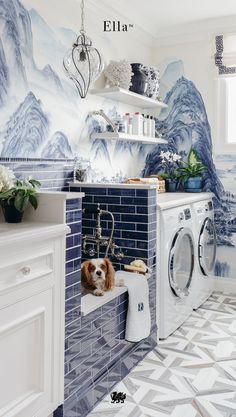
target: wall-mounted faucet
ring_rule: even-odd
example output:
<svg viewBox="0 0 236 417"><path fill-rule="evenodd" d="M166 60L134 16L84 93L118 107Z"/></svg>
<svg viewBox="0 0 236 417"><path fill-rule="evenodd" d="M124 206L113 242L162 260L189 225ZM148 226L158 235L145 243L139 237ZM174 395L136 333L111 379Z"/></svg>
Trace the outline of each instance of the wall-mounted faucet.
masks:
<svg viewBox="0 0 236 417"><path fill-rule="evenodd" d="M97 204L96 210L84 209L83 212L91 213L96 214L97 218L96 219L96 226L93 235L83 235L83 250L84 254L91 256L91 257L97 255L97 257L100 257L101 246L106 246L105 257L107 257L110 249L112 255L119 260L121 260L124 258L124 254L118 245L114 242L113 238L115 226L115 222L113 214L109 211L100 209L100 204ZM110 215L112 223L110 235L109 237L102 235L101 218L105 215Z"/></svg>
<svg viewBox="0 0 236 417"><path fill-rule="evenodd" d="M105 113L102 109L100 110L91 112L91 115L96 115L100 116L112 127L113 131L114 132L118 132L118 128L113 122Z"/></svg>

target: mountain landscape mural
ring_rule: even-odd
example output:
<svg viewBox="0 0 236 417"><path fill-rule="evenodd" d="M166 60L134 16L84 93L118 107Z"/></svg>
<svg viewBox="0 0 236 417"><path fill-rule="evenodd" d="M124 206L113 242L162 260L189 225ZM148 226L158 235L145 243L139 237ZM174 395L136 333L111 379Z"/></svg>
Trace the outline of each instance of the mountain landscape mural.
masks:
<svg viewBox="0 0 236 417"><path fill-rule="evenodd" d="M213 156L211 130L208 120L204 103L201 96L194 83L181 76L167 94L165 98L165 102L169 107L162 110L160 115L156 121L156 128L168 141L168 145L158 145L148 154L142 174L146 176L163 172L163 167L161 161L160 154L161 150L176 152L181 155L185 161L191 148L196 150L207 170L204 174L204 191L214 192L215 196L215 214L218 249L218 257L215 271L216 275L227 277L231 277L235 274L236 270L233 260L236 253L235 245L236 243L236 195L225 188L221 179L228 174L232 175L235 169L235 165L226 169L222 169L219 173L213 160ZM170 65L171 83L173 80L173 72ZM229 182L229 189L234 190ZM168 80L168 74L164 75ZM235 177L231 179L235 181Z"/></svg>
<svg viewBox="0 0 236 417"><path fill-rule="evenodd" d="M0 0L0 106L1 110L0 129L0 157L29 158L42 158L54 159L59 157L64 158L72 158L74 150L79 139L80 123L74 116L74 109L79 109L79 99L72 86L67 80L57 73L58 63L60 58L60 72L62 65L62 59L69 45L63 44L60 39L66 38L67 32L65 28L60 37L47 24L43 18L34 10L28 11L20 0ZM37 57L41 54L43 48L51 58L46 65L39 62ZM53 48L57 56L57 60L53 59L49 45ZM40 52L35 46L38 41L42 48ZM49 43L45 44L45 40L50 33ZM73 32L68 31L71 39ZM38 34L36 43L33 39Z"/></svg>

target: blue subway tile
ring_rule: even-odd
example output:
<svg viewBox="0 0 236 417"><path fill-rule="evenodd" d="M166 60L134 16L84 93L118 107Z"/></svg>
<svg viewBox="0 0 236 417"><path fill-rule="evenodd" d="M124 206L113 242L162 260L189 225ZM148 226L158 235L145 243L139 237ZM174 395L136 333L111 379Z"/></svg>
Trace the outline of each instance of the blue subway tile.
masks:
<svg viewBox="0 0 236 417"><path fill-rule="evenodd" d="M148 199L146 198L128 197L122 197L121 200L121 204L127 205L144 206L148 206Z"/></svg>
<svg viewBox="0 0 236 417"><path fill-rule="evenodd" d="M149 246L148 242L146 241L136 241L136 247L139 249L143 249L147 250Z"/></svg>
<svg viewBox="0 0 236 417"><path fill-rule="evenodd" d="M120 197L114 196L103 196L105 197L99 196L94 196L94 203L113 204L112 205L116 204L120 205L121 201L120 202Z"/></svg>
<svg viewBox="0 0 236 417"><path fill-rule="evenodd" d="M127 239L116 239L116 244L120 246L120 247L133 248L135 247L135 240Z"/></svg>
<svg viewBox="0 0 236 417"><path fill-rule="evenodd" d="M81 233L81 223L76 223L72 224L69 224L69 226L71 230L70 234L74 234Z"/></svg>
<svg viewBox="0 0 236 417"><path fill-rule="evenodd" d="M75 308L79 305L80 305L81 300L81 296L80 294L76 296L71 299L67 300L65 303L65 311L67 312Z"/></svg>
<svg viewBox="0 0 236 417"><path fill-rule="evenodd" d="M68 287L74 284L79 283L79 282L81 278L81 271L77 271L69 275L66 275L66 287Z"/></svg>
<svg viewBox="0 0 236 417"><path fill-rule="evenodd" d="M115 228L118 230L135 230L135 223L121 222L116 222L115 224ZM108 222L107 225L108 228L112 227L111 226L111 222Z"/></svg>
<svg viewBox="0 0 236 417"><path fill-rule="evenodd" d="M112 195L127 196L135 196L135 189L125 189L109 188L108 191L108 195Z"/></svg>
<svg viewBox="0 0 236 417"><path fill-rule="evenodd" d="M65 314L65 326L66 326L73 321L76 320L81 317L81 308L80 303L76 308L72 310Z"/></svg>
<svg viewBox="0 0 236 417"><path fill-rule="evenodd" d="M82 212L81 210L77 210L75 211L71 211L66 213L66 221L67 225L69 223L77 222L81 220L82 216Z"/></svg>
<svg viewBox="0 0 236 417"><path fill-rule="evenodd" d="M135 206L121 205L116 205L118 206L113 205L109 205L109 211L111 211L113 213L135 213Z"/></svg>
<svg viewBox="0 0 236 417"><path fill-rule="evenodd" d="M66 201L66 209L67 211L74 210L81 208L81 200L79 199L71 199Z"/></svg>
<svg viewBox="0 0 236 417"><path fill-rule="evenodd" d="M149 195L149 190L147 189L136 189L136 196L139 197L148 197Z"/></svg>
<svg viewBox="0 0 236 417"><path fill-rule="evenodd" d="M94 202L93 197L93 195L91 195L85 194L85 197L83 199L83 203L93 203Z"/></svg>
<svg viewBox="0 0 236 417"><path fill-rule="evenodd" d="M143 232L124 231L122 231L122 238L125 239L130 239L139 240L148 241L148 234Z"/></svg>
<svg viewBox="0 0 236 417"><path fill-rule="evenodd" d="M128 214L127 214L122 214L121 217L121 221L127 222L148 223L149 218L148 217L147 215ZM135 211L135 206L134 209Z"/></svg>
<svg viewBox="0 0 236 417"><path fill-rule="evenodd" d="M107 190L106 188L92 187L82 187L81 190L83 192L86 194L99 195L105 195L107 194Z"/></svg>
<svg viewBox="0 0 236 417"><path fill-rule="evenodd" d="M70 249L67 249L66 252L66 262L67 262L80 257L81 255L81 248L79 245L78 247Z"/></svg>
<svg viewBox="0 0 236 417"><path fill-rule="evenodd" d="M65 295L65 300L66 300L75 296L81 293L81 287L80 282L75 283L77 284L71 285L71 286L66 288Z"/></svg>

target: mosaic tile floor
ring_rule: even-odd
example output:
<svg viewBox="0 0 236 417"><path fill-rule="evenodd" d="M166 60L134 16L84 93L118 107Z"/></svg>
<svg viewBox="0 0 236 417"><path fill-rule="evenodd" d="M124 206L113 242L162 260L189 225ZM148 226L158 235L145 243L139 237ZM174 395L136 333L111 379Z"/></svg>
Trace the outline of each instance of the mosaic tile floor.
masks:
<svg viewBox="0 0 236 417"><path fill-rule="evenodd" d="M158 348L153 351L122 381L111 391L124 392L127 396L124 404L112 404L110 395L105 398L88 417L227 417L236 417L236 295L229 295L215 292L206 303L189 317L187 321L171 336L167 340L160 342Z"/></svg>

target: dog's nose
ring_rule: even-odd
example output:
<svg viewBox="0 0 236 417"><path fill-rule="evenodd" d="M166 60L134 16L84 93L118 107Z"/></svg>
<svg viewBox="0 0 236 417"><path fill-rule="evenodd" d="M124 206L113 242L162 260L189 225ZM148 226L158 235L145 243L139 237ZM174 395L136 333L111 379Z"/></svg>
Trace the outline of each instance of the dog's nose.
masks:
<svg viewBox="0 0 236 417"><path fill-rule="evenodd" d="M96 270L96 274L99 276L103 275L102 274L102 271L98 270L97 272Z"/></svg>

